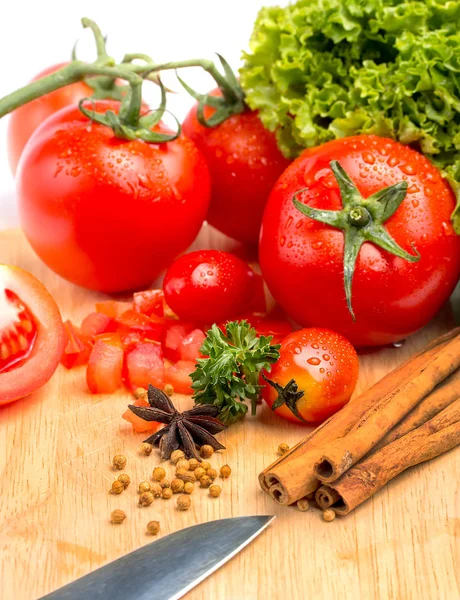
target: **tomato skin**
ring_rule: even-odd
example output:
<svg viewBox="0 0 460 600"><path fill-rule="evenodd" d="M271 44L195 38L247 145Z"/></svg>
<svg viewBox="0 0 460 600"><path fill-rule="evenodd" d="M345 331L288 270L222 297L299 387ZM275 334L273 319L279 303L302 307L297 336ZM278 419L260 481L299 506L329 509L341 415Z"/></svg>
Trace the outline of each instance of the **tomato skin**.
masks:
<svg viewBox="0 0 460 600"><path fill-rule="evenodd" d="M217 322L234 317L244 310L250 303L253 295L255 278L252 269L244 262L230 253L213 250L202 250L183 255L172 264L165 275L163 286L166 302L179 317L193 322Z"/></svg>
<svg viewBox="0 0 460 600"><path fill-rule="evenodd" d="M83 82L77 82L51 92L24 105L12 112L9 120L7 138L9 163L13 174L16 172L17 166L25 145L35 130L50 116L61 109L70 105L77 105L80 100L92 96L93 90ZM56 71L61 68L67 66L68 63L61 63L47 68L35 76L32 81L37 80Z"/></svg>
<svg viewBox="0 0 460 600"><path fill-rule="evenodd" d="M209 171L203 157L191 140L183 136L165 144L148 144L141 140L129 141L116 138L110 128L90 122L77 108L68 107L51 116L32 136L24 152L17 175L20 220L26 236L36 252L49 267L68 280L87 288L107 292L146 288L176 256L190 245L198 233L207 212L210 195ZM88 107L98 111L105 109L119 110L119 103L112 101L98 101Z"/></svg>
<svg viewBox="0 0 460 600"><path fill-rule="evenodd" d="M179 360L178 362L168 368L165 373L165 383L168 383L172 385L175 393L190 395L193 394L192 383L190 375L195 369L195 364L193 361L183 360Z"/></svg>
<svg viewBox="0 0 460 600"><path fill-rule="evenodd" d="M460 237L455 234L450 221L450 216L455 206L454 194L437 170L420 154L396 142L374 136L357 136L334 141L304 152L284 173L272 191L264 216L260 244L260 262L263 276L273 296L291 318L303 326L327 327L345 335L356 347L384 345L403 339L428 323L452 293L460 273ZM329 166L330 160L338 160L365 198L385 187L405 179L408 183L408 194L396 212L385 224L389 233L406 251L413 253L412 244L421 255L420 261L411 263L391 255L370 243L363 244L357 261L353 282L352 300L356 319L354 323L346 305L343 278L343 233L304 216L293 205L292 198L295 193L307 187L308 191L300 195L300 200L320 209L337 210L342 207L338 188Z"/></svg>
<svg viewBox="0 0 460 600"><path fill-rule="evenodd" d="M260 228L264 208L271 190L277 179L290 163L278 149L274 134L265 129L255 112L249 110L230 117L217 127L209 128L202 126L196 118L197 104L190 111L183 123L183 133L194 141L205 157L210 170L212 183L212 194L210 207L207 218L208 222L226 235L244 243L257 244L259 238ZM208 119L215 110L206 106L205 115ZM213 90L210 95L220 95L220 90Z"/></svg>
<svg viewBox="0 0 460 600"><path fill-rule="evenodd" d="M59 364L66 341L60 312L53 298L41 283L31 274L18 267L6 265L0 265L0 316L3 317L6 312L2 301L5 296L5 290L9 290L18 296L31 313L36 329L36 337L29 353L25 359L9 370L0 372L0 405L7 404L30 394L44 385L52 376ZM0 331L0 338L4 332Z"/></svg>
<svg viewBox="0 0 460 600"><path fill-rule="evenodd" d="M107 336L104 338L97 338L89 358L86 374L86 378L88 387L92 394L108 394L113 393L119 389L122 385L123 353L123 346L120 339L116 334L112 334L111 339Z"/></svg>
<svg viewBox="0 0 460 600"><path fill-rule="evenodd" d="M271 380L285 387L291 379L295 380L300 391L304 391L304 396L297 401L297 409L305 421L315 423L325 420L348 402L357 383L359 368L359 361L355 349L345 338L330 330L315 328L294 331L283 340L280 350L280 358L266 375ZM266 384L262 391L262 397L271 408L278 395L274 388ZM275 410L276 414L292 422L302 423L287 406L283 405ZM261 379L261 385L266 383Z"/></svg>

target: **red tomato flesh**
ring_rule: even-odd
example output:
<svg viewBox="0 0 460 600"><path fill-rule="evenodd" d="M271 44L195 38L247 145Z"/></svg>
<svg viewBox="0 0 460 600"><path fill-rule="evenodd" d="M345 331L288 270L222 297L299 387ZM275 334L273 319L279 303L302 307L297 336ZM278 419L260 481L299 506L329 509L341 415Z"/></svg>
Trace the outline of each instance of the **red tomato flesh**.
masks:
<svg viewBox="0 0 460 600"><path fill-rule="evenodd" d="M93 312L86 316L83 320L80 328L82 336L91 339L96 336L111 330L113 326L113 320L108 316L100 312Z"/></svg>
<svg viewBox="0 0 460 600"><path fill-rule="evenodd" d="M197 358L200 357L200 349L206 337L205 333L200 329L195 329L184 338L181 343L180 352L180 356L181 360L188 361L196 361Z"/></svg>
<svg viewBox="0 0 460 600"><path fill-rule="evenodd" d="M160 341L164 338L165 324L163 319L154 315L150 318L131 310L129 310L116 319L117 327L117 331L121 333L136 332L140 333L147 339L154 341Z"/></svg>
<svg viewBox="0 0 460 600"><path fill-rule="evenodd" d="M146 421L142 419L138 416L134 414L131 410L127 409L122 416L123 419L132 424L134 431L140 433L149 432L153 433L158 430L162 423L151 421ZM136 399L132 404L136 406L148 407L149 406L148 402L142 399Z"/></svg>
<svg viewBox="0 0 460 600"><path fill-rule="evenodd" d="M6 404L30 394L48 381L56 369L61 358L65 342L62 320L56 303L41 283L31 274L17 267L0 265L0 404Z"/></svg>
<svg viewBox="0 0 460 600"><path fill-rule="evenodd" d="M132 390L134 390L140 387L146 389L148 388L149 384L162 389L164 386L164 380L165 372L162 349L160 344L146 342L136 344L127 350L125 356L125 379Z"/></svg>
<svg viewBox="0 0 460 600"><path fill-rule="evenodd" d="M109 301L105 301L96 303L95 307L97 312L105 315L113 319L121 316L128 311L133 309L133 305L131 302Z"/></svg>
<svg viewBox="0 0 460 600"><path fill-rule="evenodd" d="M86 375L87 383L90 390L93 394L98 394L102 393L109 394L118 390L122 385L123 355L123 346L119 336L112 334L112 338L97 338L90 355Z"/></svg>
<svg viewBox="0 0 460 600"><path fill-rule="evenodd" d="M64 323L64 328L66 336L66 344L61 359L61 363L68 369L87 364L92 348L93 347L89 341L82 339L81 334L77 327L69 320Z"/></svg>
<svg viewBox="0 0 460 600"><path fill-rule="evenodd" d="M166 324L166 332L163 346L165 358L173 362L178 361L181 357L181 349L183 341L193 329L193 325L176 321L172 321Z"/></svg>
<svg viewBox="0 0 460 600"><path fill-rule="evenodd" d="M164 295L162 290L156 289L152 290L148 290L140 292L134 294L133 299L134 310L148 317L155 315L160 317L164 317Z"/></svg>
<svg viewBox="0 0 460 600"><path fill-rule="evenodd" d="M167 369L165 373L165 383L168 383L172 385L175 393L190 395L193 394L192 383L190 375L195 369L195 363L191 361L179 360L178 362Z"/></svg>

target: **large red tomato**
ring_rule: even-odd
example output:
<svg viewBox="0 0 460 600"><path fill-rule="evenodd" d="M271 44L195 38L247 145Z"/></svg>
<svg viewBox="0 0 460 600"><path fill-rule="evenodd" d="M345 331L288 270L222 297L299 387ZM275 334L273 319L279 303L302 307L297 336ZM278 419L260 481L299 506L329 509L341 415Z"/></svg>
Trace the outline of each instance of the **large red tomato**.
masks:
<svg viewBox="0 0 460 600"><path fill-rule="evenodd" d="M17 267L0 265L0 405L9 403L33 392L42 386L51 378L59 363L65 344L64 330L59 310L54 300L41 283L29 273Z"/></svg>
<svg viewBox="0 0 460 600"><path fill-rule="evenodd" d="M8 156L11 168L14 174L25 144L37 127L50 116L62 108L71 105L76 105L81 99L92 96L93 90L83 82L77 82L47 94L20 107L11 114L8 129L7 141L8 145ZM63 67L68 63L62 63L48 68L39 73L33 80L41 79Z"/></svg>
<svg viewBox="0 0 460 600"><path fill-rule="evenodd" d="M256 113L250 110L230 117L221 124L213 128L204 127L197 120L197 104L188 114L183 124L183 133L194 141L206 158L211 173L212 187L212 194L210 207L207 219L209 223L225 234L241 242L254 244L258 242L263 211L273 185L291 161L283 157L277 146L274 134L265 129ZM215 110L206 106L205 117L209 118ZM219 90L214 90L211 95L220 95Z"/></svg>
<svg viewBox="0 0 460 600"><path fill-rule="evenodd" d="M207 212L210 194L210 179L205 160L192 141L184 137L163 144L150 144L140 140L129 141L116 138L110 128L90 122L76 107L67 107L48 119L35 133L28 143L21 161L17 179L21 224L31 245L45 263L63 277L84 287L107 292L147 287L174 258L189 246L198 233ZM116 112L120 106L115 101L100 101L87 107L99 111L109 108Z"/></svg>
<svg viewBox="0 0 460 600"><path fill-rule="evenodd" d="M455 234L450 221L450 216L455 206L454 194L439 172L423 155L394 141L374 136L357 136L334 141L304 152L283 174L273 189L264 216L260 245L260 260L263 276L275 298L292 319L304 326L326 327L342 333L356 346L387 344L404 338L427 323L449 297L460 275L460 238ZM338 184L329 164L335 159L348 174L350 183L346 183L353 195L355 185L365 200L385 187L407 181L407 193L394 213L381 227L403 250L416 258L416 253L420 253L420 260L413 262L394 255L370 241L362 245L357 258L352 287L352 301L356 322L348 309L344 287L344 232L306 216L293 204L295 193L303 206L330 211L340 211L343 207ZM374 207L383 214L388 208L383 197ZM354 201L352 200L342 215L346 222ZM373 224L371 218L362 229L364 235ZM349 246L357 230L349 229ZM326 212L323 216L326 220L336 216Z"/></svg>

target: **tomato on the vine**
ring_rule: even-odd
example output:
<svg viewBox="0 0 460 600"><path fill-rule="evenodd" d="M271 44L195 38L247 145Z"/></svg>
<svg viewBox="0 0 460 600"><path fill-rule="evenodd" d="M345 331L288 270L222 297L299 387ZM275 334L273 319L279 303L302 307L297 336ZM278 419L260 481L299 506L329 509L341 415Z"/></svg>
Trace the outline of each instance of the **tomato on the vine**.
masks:
<svg viewBox="0 0 460 600"><path fill-rule="evenodd" d="M319 147L306 150L282 175L273 189L265 211L260 242L260 262L263 276L274 297L292 319L303 326L327 327L344 335L357 347L387 344L403 339L429 322L452 293L460 274L460 237L455 234L449 218L456 204L454 194L437 169L420 153L389 139L363 135L329 142Z"/></svg>
<svg viewBox="0 0 460 600"><path fill-rule="evenodd" d="M46 264L66 279L87 288L108 292L147 287L172 260L189 246L198 233L207 212L210 195L209 172L204 158L192 141L184 136L161 144L116 138L111 128L92 122L75 107L68 107L51 116L33 135L25 149L17 176L20 218L23 229L33 248ZM97 101L88 105L88 110L99 112L119 110L119 103L114 101ZM156 129L166 133L165 126L159 125Z"/></svg>
<svg viewBox="0 0 460 600"><path fill-rule="evenodd" d="M93 90L83 82L77 82L49 93L26 104L13 111L10 118L7 137L9 163L14 174L24 147L34 131L50 116L62 108L71 105L77 105L80 100L92 96ZM68 63L62 63L47 68L34 77L33 81L40 79L64 67Z"/></svg>
<svg viewBox="0 0 460 600"><path fill-rule="evenodd" d="M190 111L183 123L183 133L194 141L206 158L211 173L212 190L211 203L207 218L209 223L228 236L245 243L257 244L259 236L263 211L272 187L290 162L282 155L277 146L275 135L264 128L256 112L248 110L242 113L233 115L216 127L206 127L200 124L197 118L197 104ZM206 106L204 112L205 118L209 118L214 112L213 108ZM219 89L211 91L211 95L222 95Z"/></svg>
<svg viewBox="0 0 460 600"><path fill-rule="evenodd" d="M249 265L230 253L214 250L203 250L186 254L176 260L170 267L165 276L163 286L166 304L181 318L188 321L213 323L233 318L249 307L255 290L255 275Z"/></svg>
<svg viewBox="0 0 460 600"><path fill-rule="evenodd" d="M51 377L59 364L66 341L60 312L54 300L42 284L31 274L17 267L0 265L0 405L9 403L33 392L45 384Z"/></svg>
<svg viewBox="0 0 460 600"><path fill-rule="evenodd" d="M281 344L279 360L274 364L271 371L261 380L261 384L265 384L262 390L262 397L276 414L290 421L311 423L323 421L337 411L349 401L357 382L359 367L358 357L352 345L341 335L327 329L311 328L296 331L287 336Z"/></svg>

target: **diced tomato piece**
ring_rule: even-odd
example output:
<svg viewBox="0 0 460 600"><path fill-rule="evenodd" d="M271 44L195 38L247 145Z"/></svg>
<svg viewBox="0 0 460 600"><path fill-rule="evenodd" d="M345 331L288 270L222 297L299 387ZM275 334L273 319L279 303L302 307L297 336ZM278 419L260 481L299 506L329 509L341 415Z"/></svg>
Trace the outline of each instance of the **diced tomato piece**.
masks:
<svg viewBox="0 0 460 600"><path fill-rule="evenodd" d="M64 323L64 329L66 337L66 344L61 359L61 363L68 369L85 364L88 362L92 347L91 343L82 339L79 329L69 320Z"/></svg>
<svg viewBox="0 0 460 600"><path fill-rule="evenodd" d="M139 433L148 432L153 433L158 430L161 424L157 422L153 421L146 421L142 419L138 416L134 414L131 410L127 409L122 416L123 419L132 424L134 430ZM137 399L132 403L136 406L143 406L145 407L149 406L148 401L141 399Z"/></svg>
<svg viewBox="0 0 460 600"><path fill-rule="evenodd" d="M161 345L151 342L143 342L135 345L126 351L124 371L126 382L133 390L140 387L147 389L150 384L160 388L164 387L164 378L165 372Z"/></svg>
<svg viewBox="0 0 460 600"><path fill-rule="evenodd" d="M92 312L85 317L82 322L81 327L81 332L83 336L89 339L93 338L97 335L104 333L108 331L113 330L113 321L108 315L98 312Z"/></svg>
<svg viewBox="0 0 460 600"><path fill-rule="evenodd" d="M163 346L164 355L170 361L175 362L181 359L181 349L183 341L190 332L196 328L191 324L179 321L171 321L166 323L166 331Z"/></svg>
<svg viewBox="0 0 460 600"><path fill-rule="evenodd" d="M93 394L102 393L112 393L119 389L122 385L123 355L123 347L120 337L115 334L102 334L107 336L97 338L89 358L86 376L88 387Z"/></svg>
<svg viewBox="0 0 460 600"><path fill-rule="evenodd" d="M130 332L134 332L141 333L146 339L160 342L164 339L165 325L164 319L153 314L150 318L142 314L138 313L133 310L129 310L116 319L117 327L117 331L122 334L126 334Z"/></svg>
<svg viewBox="0 0 460 600"><path fill-rule="evenodd" d="M95 305L97 313L101 313L113 319L114 319L120 316L128 310L132 310L133 306L132 302L110 301L103 301Z"/></svg>
<svg viewBox="0 0 460 600"><path fill-rule="evenodd" d="M129 348L134 346L145 341L144 336L140 333L131 331L126 334L121 334L121 340L124 347L125 351Z"/></svg>
<svg viewBox="0 0 460 600"><path fill-rule="evenodd" d="M267 305L265 293L264 280L260 274L254 273L253 288L253 295L250 303L248 307L250 312L261 313L265 313L267 309Z"/></svg>
<svg viewBox="0 0 460 600"><path fill-rule="evenodd" d="M192 382L190 375L195 369L195 363L191 361L179 360L178 362L167 369L165 373L165 382L172 385L176 393L191 395L193 391L191 386Z"/></svg>
<svg viewBox="0 0 460 600"><path fill-rule="evenodd" d="M163 290L159 289L152 290L148 290L140 292L134 294L133 299L134 310L137 312L147 316L155 315L160 317L164 317L164 297Z"/></svg>
<svg viewBox="0 0 460 600"><path fill-rule="evenodd" d="M181 360L190 361L195 361L200 355L199 351L206 337L204 333L201 329L196 329L191 332L182 340L180 350L180 356Z"/></svg>

